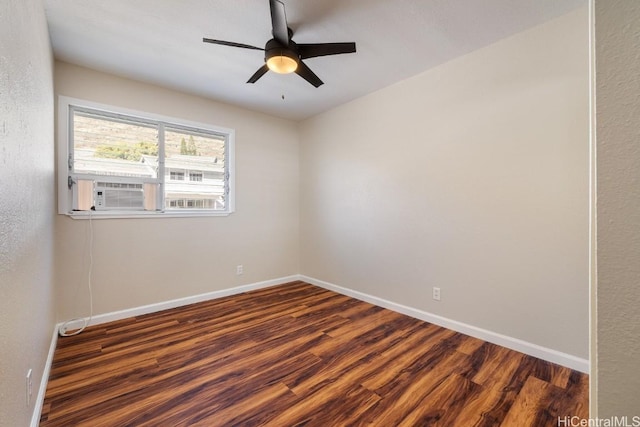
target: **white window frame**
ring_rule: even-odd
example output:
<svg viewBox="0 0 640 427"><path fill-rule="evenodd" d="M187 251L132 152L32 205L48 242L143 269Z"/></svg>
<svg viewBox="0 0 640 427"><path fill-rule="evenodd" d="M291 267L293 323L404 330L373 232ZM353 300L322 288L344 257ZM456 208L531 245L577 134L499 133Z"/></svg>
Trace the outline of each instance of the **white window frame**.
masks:
<svg viewBox="0 0 640 427"><path fill-rule="evenodd" d="M58 170L58 213L75 219L171 217L190 217L227 216L235 211L235 130L217 126L118 107L62 96L58 96L57 164ZM70 112L72 107L96 110L112 114L128 116L148 122L157 122L161 126L165 125L203 130L226 136L225 158L226 178L226 197L224 210L198 209L186 209L166 210L163 205L160 210L152 211L111 210L83 211L76 211L72 210L73 198L73 193L69 185L72 149L71 133L71 119ZM160 181L160 194L164 193L164 167L157 176ZM159 155L164 156L164 148L163 141L159 141ZM160 160L164 164L164 157Z"/></svg>

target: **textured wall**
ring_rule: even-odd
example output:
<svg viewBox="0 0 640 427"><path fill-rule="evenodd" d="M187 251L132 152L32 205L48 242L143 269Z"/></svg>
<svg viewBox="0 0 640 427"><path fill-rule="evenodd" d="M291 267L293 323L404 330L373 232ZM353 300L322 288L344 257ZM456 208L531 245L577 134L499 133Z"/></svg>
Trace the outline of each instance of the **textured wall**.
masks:
<svg viewBox="0 0 640 427"><path fill-rule="evenodd" d="M640 416L640 2L632 0L595 0L596 87L597 211L597 353L598 417L618 416Z"/></svg>
<svg viewBox="0 0 640 427"><path fill-rule="evenodd" d="M0 3L0 426L13 427L28 425L40 383L54 325L53 304L53 239L54 199L52 58L43 7L40 0L5 0ZM33 369L34 394L30 406L26 405L25 376L29 368Z"/></svg>
<svg viewBox="0 0 640 427"><path fill-rule="evenodd" d="M236 129L236 212L226 217L186 218L118 219L94 219L94 258L93 281L95 315L209 292L260 281L279 278L298 273L298 135L295 123L189 95L64 63L56 62L55 87L56 94L142 111ZM60 320L87 315L88 221L71 219L63 215L57 215L57 282L60 300L58 313ZM244 275L235 276L237 264L244 265Z"/></svg>
<svg viewBox="0 0 640 427"><path fill-rule="evenodd" d="M588 16L586 7L308 120L301 124L301 274L587 359L589 318L588 251L589 213ZM442 289L442 301L433 301L431 295L433 285Z"/></svg>

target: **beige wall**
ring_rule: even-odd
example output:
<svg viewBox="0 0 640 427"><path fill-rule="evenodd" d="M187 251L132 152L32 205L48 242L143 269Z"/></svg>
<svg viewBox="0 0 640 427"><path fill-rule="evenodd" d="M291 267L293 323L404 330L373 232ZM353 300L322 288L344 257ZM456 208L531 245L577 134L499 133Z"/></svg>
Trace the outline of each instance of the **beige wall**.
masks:
<svg viewBox="0 0 640 427"><path fill-rule="evenodd" d="M585 359L588 358L589 256L588 12L586 7L301 123L301 274ZM442 300L436 303L430 296L433 285L441 288Z"/></svg>
<svg viewBox="0 0 640 427"><path fill-rule="evenodd" d="M640 416L640 58L640 2L633 0L595 0L596 104L597 207L597 300L595 334L597 341L597 370L592 371L592 378L597 379L598 416L602 418L614 416Z"/></svg>
<svg viewBox="0 0 640 427"><path fill-rule="evenodd" d="M578 11L302 123L301 127L301 267L298 263L298 135L292 123L62 63L56 64L56 91L60 94L235 128L237 132L237 212L227 218L95 221L95 312L102 313L291 274L298 272L586 358L586 200L585 11ZM53 128L53 98L51 56L42 6L39 0L7 0L0 15L2 72L0 76L0 183L0 426L26 425L34 408L25 406L24 374L32 367L36 389L41 378L54 319L52 286L54 213ZM597 340L597 369L592 369L592 381L598 380L599 416L638 415L640 333L638 271L640 218L638 124L638 60L640 5L631 0L595 0L597 64L598 249L597 308L592 336ZM58 320L86 313L87 222L56 216L56 254L59 303ZM441 286L444 300L437 304L430 299L430 286ZM235 264L245 265L245 276L235 277Z"/></svg>
<svg viewBox="0 0 640 427"><path fill-rule="evenodd" d="M93 283L94 313L101 314L287 276L298 273L298 136L294 123L154 86L125 79L57 61L55 68L55 94L236 129L236 212L227 217L192 218L104 219L93 221L94 243ZM89 222L58 215L56 221L57 282L59 295L58 320L88 315L87 289L88 243ZM244 265L244 275L235 276L237 264Z"/></svg>
<svg viewBox="0 0 640 427"><path fill-rule="evenodd" d="M53 255L54 202L53 121L53 65L43 7L40 0L8 0L1 3L0 10L0 426L12 427L29 425L43 372L54 326ZM33 393L30 405L26 404L26 374L29 369L33 369Z"/></svg>

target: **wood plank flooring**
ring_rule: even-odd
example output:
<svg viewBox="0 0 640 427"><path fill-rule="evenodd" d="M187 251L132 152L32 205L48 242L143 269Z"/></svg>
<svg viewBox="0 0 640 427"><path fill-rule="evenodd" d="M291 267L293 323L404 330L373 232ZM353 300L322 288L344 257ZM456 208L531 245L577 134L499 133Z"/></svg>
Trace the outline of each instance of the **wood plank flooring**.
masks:
<svg viewBox="0 0 640 427"><path fill-rule="evenodd" d="M308 284L295 282L92 327L77 336L59 339L43 407L40 426L172 426L458 426L557 426L558 417L573 416L588 418L588 379L587 375Z"/></svg>

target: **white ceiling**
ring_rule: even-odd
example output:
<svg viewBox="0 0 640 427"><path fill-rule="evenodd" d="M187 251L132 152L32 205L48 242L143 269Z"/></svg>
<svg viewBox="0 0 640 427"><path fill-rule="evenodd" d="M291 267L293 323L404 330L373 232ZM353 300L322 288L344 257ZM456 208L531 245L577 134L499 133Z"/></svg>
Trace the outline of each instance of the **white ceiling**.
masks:
<svg viewBox="0 0 640 427"><path fill-rule="evenodd" d="M357 42L357 53L308 59L304 62L326 83L316 89L297 75L279 75L269 72L254 84L244 83L264 62L264 52L203 43L203 36L262 47L272 34L268 0L44 0L55 58L64 61L142 81L156 84L284 118L298 120L306 118L424 71L430 68L585 5L586 0L284 0L288 22L294 33L293 40L299 43L335 42Z"/></svg>

